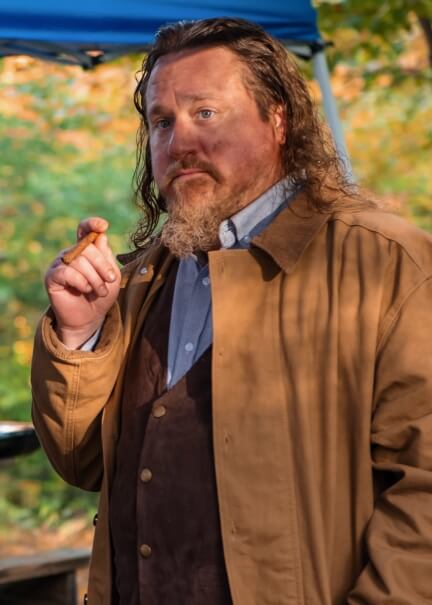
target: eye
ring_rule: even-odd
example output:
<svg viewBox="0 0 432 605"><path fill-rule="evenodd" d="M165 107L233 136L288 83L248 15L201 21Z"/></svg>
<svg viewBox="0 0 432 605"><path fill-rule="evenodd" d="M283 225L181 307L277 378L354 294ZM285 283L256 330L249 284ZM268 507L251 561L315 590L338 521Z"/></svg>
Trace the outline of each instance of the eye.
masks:
<svg viewBox="0 0 432 605"><path fill-rule="evenodd" d="M166 119L160 119L156 121L154 126L155 126L156 129L164 130L168 128L170 125L170 120Z"/></svg>
<svg viewBox="0 0 432 605"><path fill-rule="evenodd" d="M212 110L208 109L203 109L199 111L199 115L204 119L207 120L211 118L216 113Z"/></svg>

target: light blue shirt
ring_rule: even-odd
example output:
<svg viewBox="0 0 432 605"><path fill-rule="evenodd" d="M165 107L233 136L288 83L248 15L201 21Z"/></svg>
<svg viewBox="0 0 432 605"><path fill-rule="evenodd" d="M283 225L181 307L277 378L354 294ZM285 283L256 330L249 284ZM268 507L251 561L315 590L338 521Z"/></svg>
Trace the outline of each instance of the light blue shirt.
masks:
<svg viewBox="0 0 432 605"><path fill-rule="evenodd" d="M180 261L176 278L170 322L168 354L168 364L167 385L170 389L184 376L211 344L213 339L210 279L208 264L201 265L197 257L194 255ZM231 248L248 249L252 239L259 234L294 197L295 191L288 178L280 181L254 201L229 219L223 221L219 228L219 237L222 248Z"/></svg>

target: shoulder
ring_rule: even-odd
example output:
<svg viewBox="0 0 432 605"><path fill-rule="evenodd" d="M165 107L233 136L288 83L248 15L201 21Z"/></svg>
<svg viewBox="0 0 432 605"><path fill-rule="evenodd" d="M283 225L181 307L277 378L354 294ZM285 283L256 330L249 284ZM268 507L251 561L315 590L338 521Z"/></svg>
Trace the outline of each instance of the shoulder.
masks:
<svg viewBox="0 0 432 605"><path fill-rule="evenodd" d="M174 258L170 253L167 248L161 245L158 239L155 239L144 249L135 250L129 253L118 255L117 259L124 265L121 270L122 274L122 280L121 285L123 288L127 286L131 283L146 282L152 281L154 276L164 272L164 268L171 264Z"/></svg>
<svg viewBox="0 0 432 605"><path fill-rule="evenodd" d="M366 240L370 243L372 239L377 246L386 247L390 254L394 251L407 257L418 269L422 273L426 275L432 274L432 235L401 218L393 214L376 209L369 209L356 211L339 211L333 214L329 222L334 224L337 228L338 224L347 231L347 236L352 238Z"/></svg>

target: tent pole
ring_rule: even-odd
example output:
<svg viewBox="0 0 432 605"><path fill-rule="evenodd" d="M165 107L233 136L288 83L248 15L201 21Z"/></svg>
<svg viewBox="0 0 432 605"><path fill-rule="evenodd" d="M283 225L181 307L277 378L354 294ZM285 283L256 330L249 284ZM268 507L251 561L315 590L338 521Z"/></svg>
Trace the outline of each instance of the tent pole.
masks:
<svg viewBox="0 0 432 605"><path fill-rule="evenodd" d="M342 126L339 117L335 99L332 92L330 82L330 77L324 50L321 50L313 54L312 59L314 75L319 84L322 95L324 110L334 138L337 151L345 166L348 178L350 182L354 182L352 168L345 142Z"/></svg>

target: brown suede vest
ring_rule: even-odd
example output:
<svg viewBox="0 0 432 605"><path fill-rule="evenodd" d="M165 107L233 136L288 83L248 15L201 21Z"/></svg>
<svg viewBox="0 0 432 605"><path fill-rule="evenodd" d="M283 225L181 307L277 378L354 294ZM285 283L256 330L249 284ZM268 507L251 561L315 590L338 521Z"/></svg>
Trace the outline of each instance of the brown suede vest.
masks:
<svg viewBox="0 0 432 605"><path fill-rule="evenodd" d="M221 538L212 447L211 398L211 348L199 359L183 379L170 389L166 390L168 339L170 316L176 271L174 267L165 286L154 301L141 335L130 357L122 406L122 426L117 451L117 462L110 503L110 521L114 558L114 605L231 605L231 599L226 575Z"/></svg>

